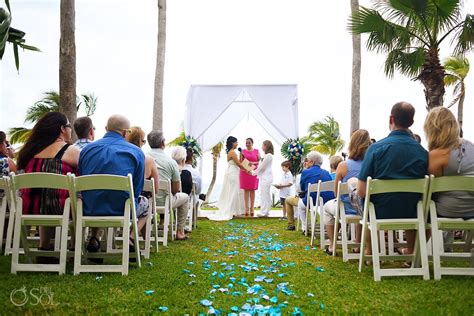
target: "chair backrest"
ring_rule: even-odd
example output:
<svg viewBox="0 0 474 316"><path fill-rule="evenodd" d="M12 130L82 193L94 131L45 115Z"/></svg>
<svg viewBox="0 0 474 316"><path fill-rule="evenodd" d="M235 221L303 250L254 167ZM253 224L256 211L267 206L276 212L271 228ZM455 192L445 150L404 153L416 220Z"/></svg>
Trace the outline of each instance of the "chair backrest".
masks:
<svg viewBox="0 0 474 316"><path fill-rule="evenodd" d="M160 180L159 183L159 189L160 195L171 195L171 182L168 180Z"/></svg>
<svg viewBox="0 0 474 316"><path fill-rule="evenodd" d="M338 196L340 196L344 195L349 194L348 184L346 183L342 183L340 180L338 183Z"/></svg>
<svg viewBox="0 0 474 316"><path fill-rule="evenodd" d="M151 193L155 192L155 187L154 180L152 177L150 180L146 179L144 181L144 186L142 191L146 192L150 192Z"/></svg>
<svg viewBox="0 0 474 316"><path fill-rule="evenodd" d="M69 190L69 181L67 176L59 174L51 173L35 172L33 173L29 173L13 175L11 178L11 184L14 191L21 189L34 188L39 188L60 189Z"/></svg>
<svg viewBox="0 0 474 316"><path fill-rule="evenodd" d="M129 197L125 203L129 202L132 210L132 214L136 214L135 205L133 201L134 193L132 175L123 176L106 174L94 174L92 175L88 175L76 177L73 175L69 175L71 185L73 192L78 193L82 191L97 190L109 190L124 191L129 193ZM73 193L71 201L72 200L73 208L77 210L77 195Z"/></svg>
<svg viewBox="0 0 474 316"><path fill-rule="evenodd" d="M428 197L431 197L431 193L450 191L467 191L474 192L474 176L449 176L435 177L434 175L430 175L430 187Z"/></svg>
<svg viewBox="0 0 474 316"><path fill-rule="evenodd" d="M0 208L6 207L5 208L6 210L7 200L9 203L10 199L9 177L3 176L4 177L0 178L0 190L4 191L3 192L3 197L1 201ZM1 242L1 238L4 236L0 236L0 240Z"/></svg>
<svg viewBox="0 0 474 316"><path fill-rule="evenodd" d="M429 178L427 175L423 178L419 179L391 179L387 180L383 179L373 179L370 177L367 178L366 193L364 209L368 209L368 203L370 203L370 196L373 195L387 193L421 193L421 201L424 208L427 202L428 193L429 187Z"/></svg>
<svg viewBox="0 0 474 316"><path fill-rule="evenodd" d="M324 181L319 180L318 183L316 202L317 203L319 203L322 208L323 203L323 199L321 195L322 192L333 192L334 194L334 188L335 182L334 180L330 181Z"/></svg>

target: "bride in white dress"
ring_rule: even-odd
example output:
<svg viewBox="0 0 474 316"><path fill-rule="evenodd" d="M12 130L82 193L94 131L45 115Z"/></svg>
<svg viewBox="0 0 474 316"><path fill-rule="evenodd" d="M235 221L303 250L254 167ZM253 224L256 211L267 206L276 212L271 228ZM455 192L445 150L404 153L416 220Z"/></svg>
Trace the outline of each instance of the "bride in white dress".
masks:
<svg viewBox="0 0 474 316"><path fill-rule="evenodd" d="M242 215L244 211L243 202L240 193L240 169L245 170L245 168L239 160L235 150L238 146L237 137L229 136L226 142L226 147L228 167L225 173L222 191L218 203L219 211L207 217L211 220L223 221L232 219L234 215Z"/></svg>

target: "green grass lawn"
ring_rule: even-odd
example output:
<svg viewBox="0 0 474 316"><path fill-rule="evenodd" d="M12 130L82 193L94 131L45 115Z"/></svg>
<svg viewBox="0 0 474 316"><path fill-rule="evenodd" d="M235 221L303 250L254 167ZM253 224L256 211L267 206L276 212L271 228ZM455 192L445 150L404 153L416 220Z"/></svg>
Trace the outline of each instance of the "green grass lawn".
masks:
<svg viewBox="0 0 474 316"><path fill-rule="evenodd" d="M159 253L153 254L150 260L144 260L142 269L132 267L127 278L117 274L83 274L73 277L70 265L67 275L28 273L10 274L10 257L0 257L0 315L19 314L144 314L159 313L175 315L208 313L209 308L202 305L199 301L206 299L213 302L212 306L224 314L230 313L232 305L240 308L245 304L280 307L282 315L291 314L297 307L305 314L326 313L417 314L472 315L474 311L474 277L445 277L440 281L424 281L419 277L387 278L378 283L373 282L372 268L366 268L362 274L358 272L358 262L343 263L341 257L329 257L321 250L308 248L309 239L299 233L284 230L286 224L276 219L257 219L253 220L235 220L227 223L200 221L198 228L187 242L173 242L167 247L160 247ZM28 291L28 301L20 308L10 302L10 293L23 287ZM51 293L42 297L43 304L36 302L40 292ZM257 276L264 276L266 280L255 282ZM159 306L167 307L167 312L160 312ZM259 293L248 293L247 286ZM22 298L21 293L15 293L14 299ZM54 304L48 304L52 296ZM262 297L264 291L268 296Z"/></svg>

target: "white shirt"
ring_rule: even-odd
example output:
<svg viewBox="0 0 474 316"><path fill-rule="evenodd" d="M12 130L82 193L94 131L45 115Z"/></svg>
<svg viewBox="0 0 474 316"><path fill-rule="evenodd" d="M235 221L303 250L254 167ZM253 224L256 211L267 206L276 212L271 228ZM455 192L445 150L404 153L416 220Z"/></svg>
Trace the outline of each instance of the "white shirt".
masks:
<svg viewBox="0 0 474 316"><path fill-rule="evenodd" d="M283 173L279 184L282 185L294 184L293 183L293 177L290 171L288 171ZM279 189L280 194L280 198L285 198L291 196L292 186L287 187Z"/></svg>
<svg viewBox="0 0 474 316"><path fill-rule="evenodd" d="M301 177L301 173L297 175L295 181L294 188L295 186L295 193L298 194L301 192L302 192L300 184Z"/></svg>
<svg viewBox="0 0 474 316"><path fill-rule="evenodd" d="M185 164L183 168L183 170L187 170L191 173L193 182L195 185L195 191L196 195L199 195L201 193L202 187L202 179L198 170L194 168L193 168L191 164Z"/></svg>
<svg viewBox="0 0 474 316"><path fill-rule="evenodd" d="M267 179L271 179L273 178L272 169L272 163L273 155L269 153L263 156L263 160L259 165L255 172L260 179L264 178Z"/></svg>

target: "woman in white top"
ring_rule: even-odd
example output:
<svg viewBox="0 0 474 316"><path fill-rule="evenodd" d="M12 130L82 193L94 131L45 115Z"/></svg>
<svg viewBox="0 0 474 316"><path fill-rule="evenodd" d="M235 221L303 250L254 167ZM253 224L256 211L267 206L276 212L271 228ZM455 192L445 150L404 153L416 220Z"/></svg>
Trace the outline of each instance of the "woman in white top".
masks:
<svg viewBox="0 0 474 316"><path fill-rule="evenodd" d="M260 192L261 196L260 198L261 210L258 216L261 217L268 217L272 204L271 192L270 191L273 180L272 167L272 162L274 151L273 145L271 141L265 140L262 145L262 149L264 153L263 160L255 171L259 179L260 183Z"/></svg>

